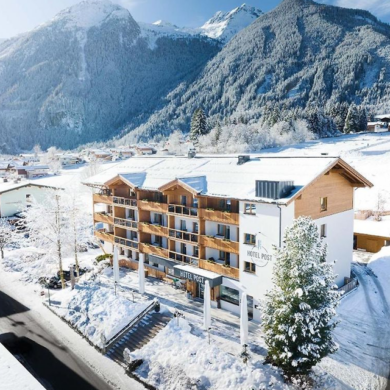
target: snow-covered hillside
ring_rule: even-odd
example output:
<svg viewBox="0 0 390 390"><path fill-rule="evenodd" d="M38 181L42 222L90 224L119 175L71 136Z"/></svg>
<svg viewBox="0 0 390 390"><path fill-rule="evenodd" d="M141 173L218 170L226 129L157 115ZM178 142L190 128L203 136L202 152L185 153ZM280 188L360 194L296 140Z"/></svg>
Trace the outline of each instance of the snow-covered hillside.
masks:
<svg viewBox="0 0 390 390"><path fill-rule="evenodd" d="M201 33L211 38L220 40L225 43L226 43L236 34L248 26L262 14L262 11L253 7L244 4L228 12L219 11L199 29Z"/></svg>

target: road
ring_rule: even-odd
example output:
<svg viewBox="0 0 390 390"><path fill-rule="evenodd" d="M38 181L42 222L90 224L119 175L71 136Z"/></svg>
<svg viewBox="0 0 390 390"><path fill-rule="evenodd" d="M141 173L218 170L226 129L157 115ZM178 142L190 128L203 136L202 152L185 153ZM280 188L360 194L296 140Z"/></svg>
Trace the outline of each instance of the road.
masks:
<svg viewBox="0 0 390 390"><path fill-rule="evenodd" d="M42 384L47 390L111 390L111 387L65 345L50 329L45 327L44 318L36 316L34 312L1 290L0 283L0 341L13 353L18 354L25 365Z"/></svg>

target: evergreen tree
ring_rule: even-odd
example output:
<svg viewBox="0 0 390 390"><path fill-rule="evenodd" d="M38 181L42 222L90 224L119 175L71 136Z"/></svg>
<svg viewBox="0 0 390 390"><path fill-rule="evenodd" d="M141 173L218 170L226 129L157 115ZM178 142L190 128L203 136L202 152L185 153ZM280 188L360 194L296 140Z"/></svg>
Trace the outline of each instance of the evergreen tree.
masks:
<svg viewBox="0 0 390 390"><path fill-rule="evenodd" d="M326 262L326 248L320 238L316 224L308 217L300 217L286 230L284 238L284 247L277 250L273 276L274 288L267 294L263 319L263 327L265 335L265 341L268 347L268 359L283 369L286 375L305 374L324 357L336 351L337 347L332 337L332 331L336 325L333 319L338 302L339 294L334 288L334 276L331 264Z"/></svg>
<svg viewBox="0 0 390 390"><path fill-rule="evenodd" d="M359 131L359 113L357 108L355 104L351 104L349 108L347 116L345 121L344 130L343 128L344 133L348 133L355 132Z"/></svg>
<svg viewBox="0 0 390 390"><path fill-rule="evenodd" d="M190 134L189 138L195 145L198 141L199 136L205 135L208 133L207 128L207 121L206 116L204 112L201 108L197 108L199 109L196 109L192 117L191 123Z"/></svg>
<svg viewBox="0 0 390 390"><path fill-rule="evenodd" d="M360 107L358 108L359 124L359 131L363 131L367 130L368 119L365 107Z"/></svg>

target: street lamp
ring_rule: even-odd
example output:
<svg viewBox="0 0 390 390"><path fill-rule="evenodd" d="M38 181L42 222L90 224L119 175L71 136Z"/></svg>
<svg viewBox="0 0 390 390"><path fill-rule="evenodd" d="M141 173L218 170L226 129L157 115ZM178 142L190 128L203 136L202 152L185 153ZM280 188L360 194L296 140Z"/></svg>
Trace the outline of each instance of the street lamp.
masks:
<svg viewBox="0 0 390 390"><path fill-rule="evenodd" d="M178 318L177 319L177 326L179 326L179 320L181 316L184 320L185 317L184 314L176 309L175 314L174 312L174 317Z"/></svg>

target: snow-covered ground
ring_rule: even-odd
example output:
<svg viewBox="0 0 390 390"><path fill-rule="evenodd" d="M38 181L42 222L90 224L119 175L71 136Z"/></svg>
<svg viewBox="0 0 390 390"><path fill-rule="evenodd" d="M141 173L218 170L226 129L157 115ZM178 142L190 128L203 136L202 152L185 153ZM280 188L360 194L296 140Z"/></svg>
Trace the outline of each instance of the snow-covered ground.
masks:
<svg viewBox="0 0 390 390"><path fill-rule="evenodd" d="M51 301L51 307L54 311L82 333L95 345L102 348L102 334L107 341L117 334L152 303L150 300L144 299L134 302L121 295L116 296L112 286L108 287L92 281L84 281L76 285L74 290L68 289L57 292Z"/></svg>
<svg viewBox="0 0 390 390"><path fill-rule="evenodd" d="M41 385L6 348L0 343L0 389L3 390L45 390Z"/></svg>

